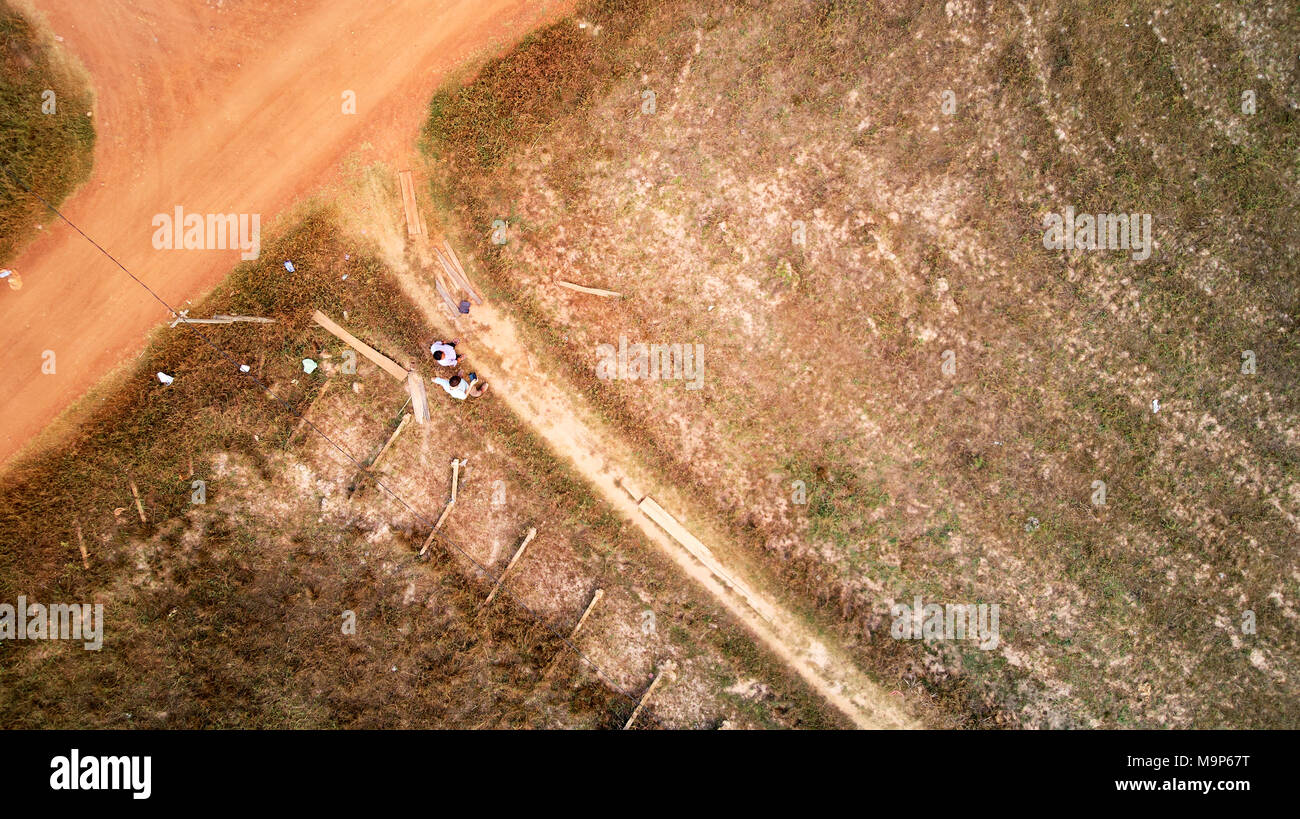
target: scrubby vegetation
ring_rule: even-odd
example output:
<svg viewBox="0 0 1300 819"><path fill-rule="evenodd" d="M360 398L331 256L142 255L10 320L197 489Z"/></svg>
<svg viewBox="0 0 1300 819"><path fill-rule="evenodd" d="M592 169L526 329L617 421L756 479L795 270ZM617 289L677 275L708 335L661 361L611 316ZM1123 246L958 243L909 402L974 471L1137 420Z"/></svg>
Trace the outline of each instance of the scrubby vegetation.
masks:
<svg viewBox="0 0 1300 819"><path fill-rule="evenodd" d="M1291 47L1300 35L1295 13L1248 3L1000 6L817 2L716 3L698 0L619 9L592 4L433 103L425 140L441 203L486 267L494 291L558 357L569 377L658 467L666 498L746 545L729 559L752 562L812 617L857 646L858 660L917 699L940 703L960 726L1296 726L1300 429L1296 205L1300 80ZM641 342L703 342L708 386L696 394L669 383L598 381L593 350L622 336ZM988 653L964 643L891 640L891 603L1000 603L1003 642ZM1069 252L1044 248L1044 215L1071 207L1078 213L1149 213L1155 225L1151 258L1110 251ZM548 286L557 275L628 294L620 302L585 300ZM509 223L507 244L492 242L493 221Z"/></svg>
<svg viewBox="0 0 1300 819"><path fill-rule="evenodd" d="M95 136L91 113L92 101L83 76L70 69L36 25L4 0L0 0L0 163L9 173L0 172L0 264L9 260L38 227L51 218L42 204L21 190L8 174L56 206L89 175Z"/></svg>
<svg viewBox="0 0 1300 819"><path fill-rule="evenodd" d="M339 229L335 210L313 204L254 261L242 264L192 313L273 317L275 324L189 325L160 329L140 359L116 382L101 384L69 441L21 459L0 481L0 601L96 601L105 605L104 649L89 653L73 642L0 641L0 724L10 727L622 727L652 666L668 658L682 665L681 705L668 694L640 725L694 727L722 722L779 727L839 725L783 669L737 636L737 629L660 563L500 405L490 400L438 408L434 424L406 432L378 475L364 478L351 458L367 464L395 427L405 393L363 358L354 376L341 371L342 345L310 322L314 309L326 312L405 365L428 371L429 329L381 261ZM503 567L488 558L530 525L543 526L530 563L491 609L479 609L492 580L478 566ZM452 456L472 458L455 512L427 562L415 556L446 496L444 466ZM581 662L560 640L599 583L607 593L587 644L601 668ZM292 434L306 408L329 441L309 429ZM645 633L640 615L653 607L663 626ZM138 519L131 483L137 486L148 522ZM342 631L344 611L355 617L355 634ZM322 363L310 376L302 370L304 357ZM761 679L738 695L721 689ZM90 569L80 560L79 541L88 549ZM342 385L322 396L327 379ZM164 387L157 371L176 379Z"/></svg>

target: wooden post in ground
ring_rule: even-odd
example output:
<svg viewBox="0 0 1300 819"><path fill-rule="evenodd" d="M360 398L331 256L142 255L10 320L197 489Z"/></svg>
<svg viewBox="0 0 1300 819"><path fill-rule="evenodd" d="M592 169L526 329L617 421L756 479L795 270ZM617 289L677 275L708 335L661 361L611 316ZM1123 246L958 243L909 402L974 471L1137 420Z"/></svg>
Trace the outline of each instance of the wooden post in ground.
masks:
<svg viewBox="0 0 1300 819"><path fill-rule="evenodd" d="M597 604L604 597L604 590L598 588L594 593L592 599L577 622L570 634L567 642L557 652L542 674L542 679L547 679L558 662L575 638L585 622Z"/></svg>
<svg viewBox="0 0 1300 819"><path fill-rule="evenodd" d="M130 486L138 513L140 519L142 523L147 525L147 520L138 489L134 481L130 481Z"/></svg>
<svg viewBox="0 0 1300 819"><path fill-rule="evenodd" d="M80 552L83 564L83 569L89 570L88 555L84 542L83 534L81 525L78 520L76 524L76 533Z"/></svg>
<svg viewBox="0 0 1300 819"><path fill-rule="evenodd" d="M388 452L399 435L402 432L412 419L412 414L408 412L404 414L399 424L379 453L370 464L370 469L376 469L384 455Z"/></svg>
<svg viewBox="0 0 1300 819"><path fill-rule="evenodd" d="M433 529L420 550L419 556L424 556L431 545L437 532L449 514L456 501L459 470L461 466L467 465L468 459L452 459L453 471L451 497L437 521Z"/></svg>
<svg viewBox="0 0 1300 819"><path fill-rule="evenodd" d="M499 592L507 578L523 554L526 548L536 535L537 531L535 527L530 527L523 542L518 549L498 579L492 591L481 607L482 609L491 603Z"/></svg>
<svg viewBox="0 0 1300 819"><path fill-rule="evenodd" d="M625 725L624 730L630 729L638 716L662 682L667 677L675 678L675 672L672 663L666 663L661 669L647 690L641 698L632 714Z"/></svg>
<svg viewBox="0 0 1300 819"><path fill-rule="evenodd" d="M443 511L437 521L435 522L434 531L439 530L441 526L445 521L454 505L454 500L448 502L445 506Z"/></svg>
<svg viewBox="0 0 1300 819"><path fill-rule="evenodd" d="M597 588L591 601L586 609L580 618L569 636L569 641L572 642L576 637L579 631L597 604L603 597L604 593L603 589Z"/></svg>
<svg viewBox="0 0 1300 819"><path fill-rule="evenodd" d="M468 459L458 460L454 458L452 462L453 468L453 476L451 490L451 503L455 503L457 498L458 478L460 467L467 465Z"/></svg>
<svg viewBox="0 0 1300 819"><path fill-rule="evenodd" d="M426 554L433 542L438 532L438 528L436 524L434 529L430 532L418 554L421 558Z"/></svg>
<svg viewBox="0 0 1300 819"><path fill-rule="evenodd" d="M185 323L194 324L229 324L237 322L271 323L275 323L274 319L261 317L218 314L209 319L191 318L185 315L188 311L184 311L169 325L174 328L179 324Z"/></svg>
<svg viewBox="0 0 1300 819"><path fill-rule="evenodd" d="M285 442L282 448L287 448L299 434L303 428L308 422L309 415L320 403L324 398L327 391L336 380L332 377L327 377L316 397L308 407L302 414L299 421Z"/></svg>

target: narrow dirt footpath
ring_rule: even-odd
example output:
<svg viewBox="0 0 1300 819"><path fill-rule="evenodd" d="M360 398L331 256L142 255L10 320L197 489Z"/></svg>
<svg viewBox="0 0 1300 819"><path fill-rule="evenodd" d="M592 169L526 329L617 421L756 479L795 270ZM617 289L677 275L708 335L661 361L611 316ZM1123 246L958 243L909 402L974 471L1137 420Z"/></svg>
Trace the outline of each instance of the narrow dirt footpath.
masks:
<svg viewBox="0 0 1300 819"><path fill-rule="evenodd" d="M617 482L623 476L635 477L640 470L637 456L601 422L582 396L563 391L520 343L512 319L488 304L475 307L453 332L432 288L399 259L390 259L409 295L417 302L433 326L463 339L476 370L493 384L488 400L501 400L597 489L602 498L640 528L646 537L744 623L767 648L795 670L808 685L860 728L914 728L922 727L882 690L861 673L841 649L818 640L811 630L732 566L722 566L727 575L749 587L757 598L753 607L646 516ZM435 411L444 396L436 388L430 395Z"/></svg>

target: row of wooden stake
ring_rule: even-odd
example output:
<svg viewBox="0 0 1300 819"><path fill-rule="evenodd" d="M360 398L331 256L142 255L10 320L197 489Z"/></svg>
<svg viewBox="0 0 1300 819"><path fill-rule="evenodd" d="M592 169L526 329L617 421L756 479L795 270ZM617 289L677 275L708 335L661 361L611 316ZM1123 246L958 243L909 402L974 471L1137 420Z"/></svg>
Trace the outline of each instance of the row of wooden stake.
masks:
<svg viewBox="0 0 1300 819"><path fill-rule="evenodd" d="M530 527L505 568L497 578L490 593L480 607L480 612L493 602L519 563L527 548L537 535L537 527ZM452 459L451 496L442 513L419 551L421 557L426 555L456 501L461 467L468 463L468 459ZM636 707L624 726L625 730L632 727L640 713L663 682L675 678L675 669L670 662L660 667L653 681L639 700ZM549 674L565 651L573 641L604 595L604 590L598 587L570 633L565 646L552 661L543 674L544 679Z"/></svg>

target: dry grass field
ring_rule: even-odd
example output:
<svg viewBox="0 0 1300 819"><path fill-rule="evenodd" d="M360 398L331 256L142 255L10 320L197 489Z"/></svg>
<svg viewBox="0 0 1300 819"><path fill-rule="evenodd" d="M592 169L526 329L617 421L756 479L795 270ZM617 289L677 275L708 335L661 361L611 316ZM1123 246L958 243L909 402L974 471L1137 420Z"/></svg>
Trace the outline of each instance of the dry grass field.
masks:
<svg viewBox="0 0 1300 819"><path fill-rule="evenodd" d="M910 700L938 704L952 725L1048 727L1296 727L1300 504L1296 247L1300 16L1282 4L1033 4L789 2L690 2L596 2L434 100L424 141L439 201L488 276L491 296L506 301L550 354L545 364L595 402L656 468L659 493L735 547L726 558L760 573L817 626L853 645L857 661ZM962 640L893 640L891 604L924 602L1000 605L1000 643L991 651ZM597 376L601 345L702 344L702 389L675 380L608 380ZM1152 224L1150 251L1046 248L1047 214L1080 214L1147 214ZM554 286L557 279L623 293L605 300Z"/></svg>
<svg viewBox="0 0 1300 819"><path fill-rule="evenodd" d="M0 481L0 598L39 601L90 600L105 605L104 649L93 653L71 642L0 642L0 723L7 727L342 728L621 727L659 666L675 663L676 675L637 722L640 727L836 727L841 720L761 651L715 605L662 562L498 404L434 402L433 423L404 430L371 478L360 479L357 463L369 463L396 427L407 395L400 385L363 358L349 374L345 346L309 321L314 308L338 317L379 348L432 378L427 328L363 238L340 229L335 209L313 204L256 261L244 264L192 313L274 316L276 324L198 325L199 332L232 358L220 356L189 326L159 330L139 362L87 399L93 408L67 444L21 462ZM466 459L457 503L426 561L417 554L449 494L452 458ZM529 525L540 532L492 608L479 607ZM605 594L575 643L583 660L562 642L598 587ZM275 399L239 372L235 362L247 362ZM130 485L137 484L149 522L138 520ZM78 527L88 547L89 571L78 556ZM303 357L322 363L311 376L302 371ZM311 424L289 439L309 406ZM355 632L344 631L345 611L355 620ZM158 370L177 379L163 388Z"/></svg>

